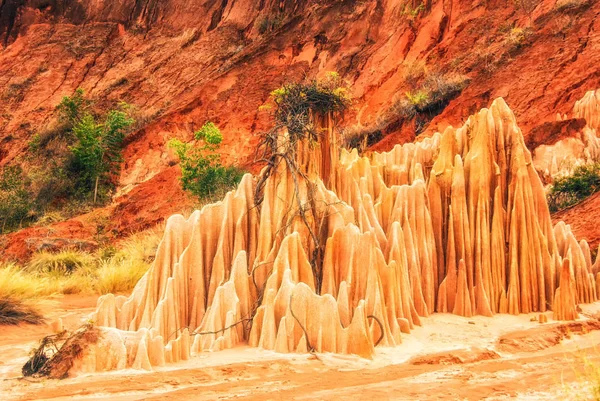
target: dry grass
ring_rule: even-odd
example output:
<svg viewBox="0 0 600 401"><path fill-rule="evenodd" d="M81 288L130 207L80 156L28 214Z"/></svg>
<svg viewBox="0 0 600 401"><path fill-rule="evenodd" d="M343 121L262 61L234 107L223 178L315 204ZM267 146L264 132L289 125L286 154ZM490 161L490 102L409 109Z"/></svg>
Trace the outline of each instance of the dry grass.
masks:
<svg viewBox="0 0 600 401"><path fill-rule="evenodd" d="M600 401L600 366L596 363L593 362L589 356L584 356L583 365L584 363L584 375L589 395L589 399L596 401Z"/></svg>
<svg viewBox="0 0 600 401"><path fill-rule="evenodd" d="M559 399L578 401L600 401L600 365L599 361L600 353L595 345L590 349L577 349L573 351L568 351L565 355L564 369L560 377L555 380L555 384L560 388L561 393Z"/></svg>
<svg viewBox="0 0 600 401"><path fill-rule="evenodd" d="M10 325L24 322L37 324L42 322L42 315L40 310L36 305L36 300L43 295L49 295L45 292L48 286L39 284L46 284L46 282L37 282L33 280L30 274L21 271L13 264L0 266L0 325Z"/></svg>
<svg viewBox="0 0 600 401"><path fill-rule="evenodd" d="M69 294L87 294L126 293L132 290L135 285L148 269L153 261L164 227L160 226L134 235L120 243L117 248L103 249L94 254L77 251L63 251L55 254L46 252L36 254L28 264L21 266L14 264L0 264L0 324L18 324L19 322L40 323L42 319L41 307L44 303L44 299L54 295Z"/></svg>
<svg viewBox="0 0 600 401"><path fill-rule="evenodd" d="M148 269L148 264L138 260L127 260L120 262L112 259L103 263L97 271L97 279L94 284L95 290L101 294L112 293L124 293L131 290Z"/></svg>
<svg viewBox="0 0 600 401"><path fill-rule="evenodd" d="M39 324L43 321L43 316L34 303L30 301L7 297L0 297L0 325L16 325L20 323Z"/></svg>
<svg viewBox="0 0 600 401"><path fill-rule="evenodd" d="M28 271L58 275L71 275L84 269L88 269L97 263L93 255L83 252L72 250L65 250L57 253L43 252L35 254L27 266Z"/></svg>

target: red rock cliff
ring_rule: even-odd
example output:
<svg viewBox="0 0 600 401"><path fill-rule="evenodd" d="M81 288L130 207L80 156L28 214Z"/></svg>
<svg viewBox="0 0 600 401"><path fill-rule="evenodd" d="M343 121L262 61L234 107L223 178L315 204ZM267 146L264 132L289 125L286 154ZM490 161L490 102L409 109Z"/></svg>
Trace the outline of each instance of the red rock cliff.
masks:
<svg viewBox="0 0 600 401"><path fill-rule="evenodd" d="M182 208L186 201L176 179L178 172L165 145L169 138L191 139L193 131L208 118L218 124L225 134L223 157L226 162L249 165L256 140L255 134L270 125L268 117L257 110L267 99L270 91L284 82L335 70L352 83L355 108L345 116L344 125L379 129L385 137L376 147L382 151L414 135L414 128L397 119L392 106L409 89L412 69L423 64L428 71L456 72L470 77L470 84L444 108L436 111L422 131L428 133L462 123L463 118L501 96L511 106L524 132L567 111L587 90L600 87L599 3L583 0L572 2L544 0L525 10L511 2L498 0L469 2L453 0L417 2L379 1L255 1L125 0L120 2L93 0L2 0L0 10L0 167L25 153L30 137L53 122L53 109L62 97L81 87L102 106L124 100L139 107L142 123L140 129L128 139L118 198L109 212L119 232L142 228ZM265 21L275 21L266 32L260 33Z"/></svg>

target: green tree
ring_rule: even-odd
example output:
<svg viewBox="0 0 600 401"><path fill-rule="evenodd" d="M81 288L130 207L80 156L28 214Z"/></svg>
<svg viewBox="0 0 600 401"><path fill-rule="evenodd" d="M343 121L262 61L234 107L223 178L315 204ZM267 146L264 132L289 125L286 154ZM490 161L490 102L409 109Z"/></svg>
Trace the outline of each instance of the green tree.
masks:
<svg viewBox="0 0 600 401"><path fill-rule="evenodd" d="M135 122L128 115L126 111L128 106L122 103L120 110L111 110L107 115L104 122L99 124L91 114L85 114L73 127L72 131L76 140L74 145L70 147L74 157L73 163L75 168L79 173L79 181L83 189L93 191L93 202L96 204L99 186L104 184L109 185L120 170L122 144L129 128Z"/></svg>
<svg viewBox="0 0 600 401"><path fill-rule="evenodd" d="M179 159L182 175L180 179L183 189L190 192L201 200L210 199L237 185L243 175L241 170L232 166L223 166L220 161L220 156L216 153L220 147L223 137L218 127L213 123L209 121L198 131L194 135L195 139L201 143L197 147L176 139L169 140L169 146L173 148Z"/></svg>

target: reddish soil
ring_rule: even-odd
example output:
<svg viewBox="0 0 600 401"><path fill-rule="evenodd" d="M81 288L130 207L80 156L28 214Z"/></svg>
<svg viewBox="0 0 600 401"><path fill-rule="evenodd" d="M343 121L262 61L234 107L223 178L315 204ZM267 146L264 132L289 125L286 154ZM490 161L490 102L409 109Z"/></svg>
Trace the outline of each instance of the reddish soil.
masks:
<svg viewBox="0 0 600 401"><path fill-rule="evenodd" d="M526 138L526 146L532 151L541 145L552 145L564 138L575 137L579 137L579 134L586 125L586 120L582 118L577 118L557 121L549 121L535 127L531 130Z"/></svg>
<svg viewBox="0 0 600 401"><path fill-rule="evenodd" d="M600 244L600 193L596 193L587 199L572 207L556 213L552 216L554 223L562 220L569 224L575 235L578 240L585 239L588 243L593 252L597 249Z"/></svg>

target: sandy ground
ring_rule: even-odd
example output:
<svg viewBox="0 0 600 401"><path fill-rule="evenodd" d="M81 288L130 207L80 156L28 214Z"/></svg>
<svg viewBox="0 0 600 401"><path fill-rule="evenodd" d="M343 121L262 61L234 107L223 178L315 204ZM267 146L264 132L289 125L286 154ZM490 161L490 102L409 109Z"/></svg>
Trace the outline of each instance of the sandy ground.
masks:
<svg viewBox="0 0 600 401"><path fill-rule="evenodd" d="M378 348L376 357L372 360L329 354L307 355L284 355L246 347L211 353L149 372L131 370L84 375L60 381L52 380L31 381L20 378L20 368L27 359L27 354L40 338L49 333L48 326L0 327L0 400L220 400L233 399L256 400L321 399L374 400L584 400L589 398L593 375L600 382L600 333L600 323L584 319L575 323L550 323L541 325L532 319L536 314L515 316L475 317L468 319L446 314L437 314L423 320L424 325L403 336L403 345L393 348ZM56 301L48 315L50 320L61 317L68 328L76 328L95 307L95 297L66 297ZM600 312L600 304L583 306L583 313L589 316ZM598 366L596 373L590 370L591 364Z"/></svg>

